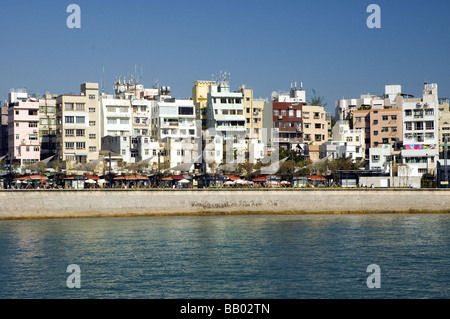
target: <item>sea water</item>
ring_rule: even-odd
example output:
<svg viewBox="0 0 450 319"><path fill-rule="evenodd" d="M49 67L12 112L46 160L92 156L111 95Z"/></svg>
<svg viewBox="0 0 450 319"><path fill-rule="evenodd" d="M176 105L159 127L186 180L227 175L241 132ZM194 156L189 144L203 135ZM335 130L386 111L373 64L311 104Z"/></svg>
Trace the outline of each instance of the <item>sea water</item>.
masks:
<svg viewBox="0 0 450 319"><path fill-rule="evenodd" d="M132 298L147 299L198 298L202 299L243 298L297 299L312 298L450 298L450 215L440 214L312 215L175 216L155 217L13 220L0 221L0 298ZM370 287L374 274L368 269L369 265L378 265L378 287ZM72 272L68 265L77 265L79 272ZM75 281L79 284L79 288L72 286Z"/></svg>

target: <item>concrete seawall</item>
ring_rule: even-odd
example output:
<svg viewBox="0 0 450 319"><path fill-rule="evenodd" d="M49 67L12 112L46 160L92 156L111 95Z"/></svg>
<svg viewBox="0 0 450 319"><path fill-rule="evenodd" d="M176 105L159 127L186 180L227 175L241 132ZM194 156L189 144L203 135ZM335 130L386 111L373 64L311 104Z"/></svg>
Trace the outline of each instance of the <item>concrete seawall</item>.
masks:
<svg viewBox="0 0 450 319"><path fill-rule="evenodd" d="M436 189L429 190L423 189L256 189L235 189L227 190L219 189L177 190L114 190L0 190L0 219L58 218L132 216L243 214L303 214L307 213L338 214L367 213L450 213L450 190Z"/></svg>

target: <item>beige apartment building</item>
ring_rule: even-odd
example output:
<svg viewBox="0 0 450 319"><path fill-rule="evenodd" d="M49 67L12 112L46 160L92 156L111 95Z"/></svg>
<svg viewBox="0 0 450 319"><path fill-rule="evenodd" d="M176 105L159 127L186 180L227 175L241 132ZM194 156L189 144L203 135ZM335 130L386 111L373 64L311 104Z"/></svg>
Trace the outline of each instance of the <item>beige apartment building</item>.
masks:
<svg viewBox="0 0 450 319"><path fill-rule="evenodd" d="M439 145L440 145L439 149L439 153L442 154L440 157L443 158L444 137L447 137L447 147L449 147L450 139L450 112L449 103L448 99L440 99L439 102L438 111L439 109Z"/></svg>
<svg viewBox="0 0 450 319"><path fill-rule="evenodd" d="M56 98L57 138L57 150L58 160L67 161L71 163L86 163L98 159L100 146L99 104L98 93L98 83L85 83L81 85L81 95L61 95Z"/></svg>
<svg viewBox="0 0 450 319"><path fill-rule="evenodd" d="M387 108L385 109L380 109L358 110L353 111L353 129L362 129L365 134L365 140L366 158L368 158L368 153L370 148L378 148L385 144L392 144L396 150L403 140L403 135L402 109L398 108Z"/></svg>
<svg viewBox="0 0 450 319"><path fill-rule="evenodd" d="M326 113L323 106L303 105L303 140L305 144L312 145L320 145L328 141L329 134L328 129L328 123Z"/></svg>
<svg viewBox="0 0 450 319"><path fill-rule="evenodd" d="M245 125L247 132L247 139L256 139L261 140L262 138L263 119L264 100L255 100L253 96L253 90L242 85L239 91L243 94L243 99L244 113L246 120Z"/></svg>

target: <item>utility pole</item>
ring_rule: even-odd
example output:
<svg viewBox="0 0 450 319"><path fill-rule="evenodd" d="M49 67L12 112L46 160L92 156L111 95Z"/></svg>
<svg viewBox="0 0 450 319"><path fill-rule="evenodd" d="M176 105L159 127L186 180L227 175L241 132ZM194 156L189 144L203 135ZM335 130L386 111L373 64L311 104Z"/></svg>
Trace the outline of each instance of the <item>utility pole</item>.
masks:
<svg viewBox="0 0 450 319"><path fill-rule="evenodd" d="M447 140L447 136L444 136L444 177L446 185L445 188L448 188L448 176L447 159L448 153Z"/></svg>
<svg viewBox="0 0 450 319"><path fill-rule="evenodd" d="M112 188L112 183L111 168L111 152L109 152L109 188Z"/></svg>

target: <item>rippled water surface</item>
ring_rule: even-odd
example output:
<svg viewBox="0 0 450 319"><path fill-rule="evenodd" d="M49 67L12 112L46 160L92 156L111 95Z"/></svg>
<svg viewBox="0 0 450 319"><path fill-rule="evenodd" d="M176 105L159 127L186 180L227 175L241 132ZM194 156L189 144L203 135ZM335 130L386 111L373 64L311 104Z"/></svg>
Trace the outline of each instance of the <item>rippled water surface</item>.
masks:
<svg viewBox="0 0 450 319"><path fill-rule="evenodd" d="M437 214L409 215L381 215L207 216L31 220L0 221L0 298L275 298L450 298L450 216ZM367 266L371 264L378 264L381 270L381 288L368 289L366 282L368 275ZM66 271L69 264L78 264L81 270L81 288L68 289L66 282L69 275Z"/></svg>

